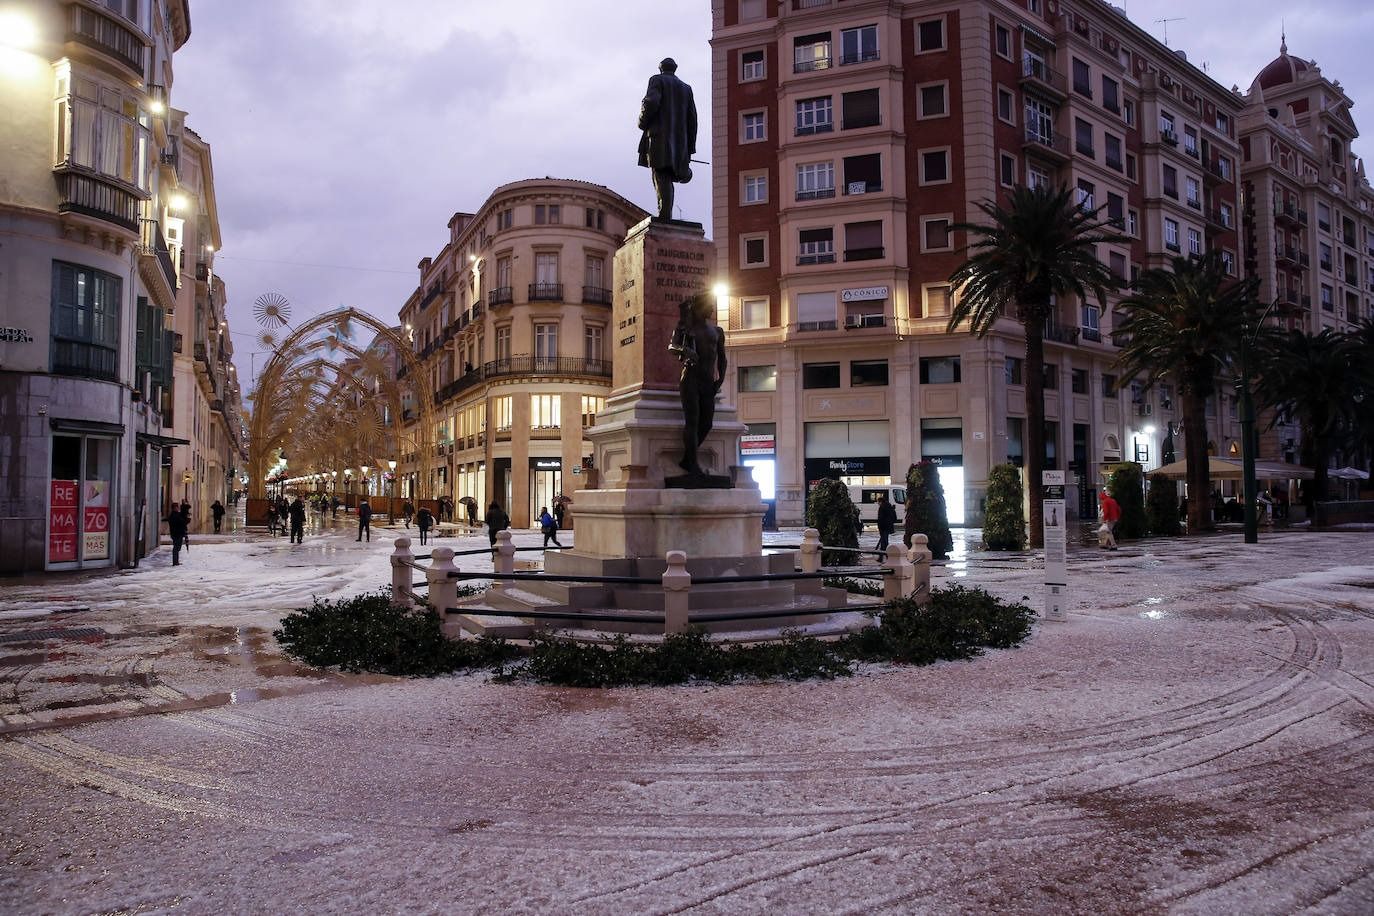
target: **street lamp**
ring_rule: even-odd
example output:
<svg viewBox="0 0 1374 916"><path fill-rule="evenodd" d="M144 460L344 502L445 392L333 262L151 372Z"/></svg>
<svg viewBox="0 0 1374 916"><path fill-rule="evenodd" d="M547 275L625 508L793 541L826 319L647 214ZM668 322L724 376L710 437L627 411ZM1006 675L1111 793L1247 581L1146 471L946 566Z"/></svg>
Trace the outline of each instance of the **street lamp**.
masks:
<svg viewBox="0 0 1374 916"><path fill-rule="evenodd" d="M396 460L388 460L389 469L391 474L388 503L388 516L391 520L394 516L394 503L396 486L395 471L397 464Z"/></svg>
<svg viewBox="0 0 1374 916"><path fill-rule="evenodd" d="M1269 313L1277 305L1277 301L1271 303L1256 323L1253 333L1247 328L1242 330L1240 354L1241 366L1241 409L1244 521L1244 543L1253 544L1258 543L1258 522L1256 510L1257 483L1255 466L1257 441L1254 407L1251 392L1250 365L1250 349L1258 335Z"/></svg>
<svg viewBox="0 0 1374 916"><path fill-rule="evenodd" d="M362 475L362 496L365 497L369 495L369 479L368 477L370 466L363 463L360 467Z"/></svg>

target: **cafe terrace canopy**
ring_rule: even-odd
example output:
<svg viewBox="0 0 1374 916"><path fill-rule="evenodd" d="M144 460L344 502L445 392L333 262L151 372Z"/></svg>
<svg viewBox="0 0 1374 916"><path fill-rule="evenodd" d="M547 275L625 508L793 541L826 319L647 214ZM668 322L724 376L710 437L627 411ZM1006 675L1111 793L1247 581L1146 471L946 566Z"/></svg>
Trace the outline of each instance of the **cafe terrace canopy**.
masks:
<svg viewBox="0 0 1374 916"><path fill-rule="evenodd" d="M1256 479L1269 480L1313 479L1315 473L1311 468L1275 461L1256 460L1255 465ZM1210 456L1208 460L1208 478L1212 480L1241 480L1244 474L1242 461ZM1147 472L1148 476L1182 480L1186 479L1187 469L1186 461L1181 460Z"/></svg>

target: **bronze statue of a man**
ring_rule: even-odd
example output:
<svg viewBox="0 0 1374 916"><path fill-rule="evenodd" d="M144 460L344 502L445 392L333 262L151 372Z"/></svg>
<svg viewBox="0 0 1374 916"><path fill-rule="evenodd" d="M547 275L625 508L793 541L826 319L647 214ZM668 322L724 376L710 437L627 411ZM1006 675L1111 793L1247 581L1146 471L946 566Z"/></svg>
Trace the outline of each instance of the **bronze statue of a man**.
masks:
<svg viewBox="0 0 1374 916"><path fill-rule="evenodd" d="M688 183L691 179L690 158L696 152L697 116L691 87L676 77L677 65L673 59L665 58L659 65L660 72L650 78L646 94L642 102L638 125L643 132L639 146L639 165L651 169L659 210L658 219L672 220L675 183Z"/></svg>
<svg viewBox="0 0 1374 916"><path fill-rule="evenodd" d="M684 452L679 464L689 475L704 475L698 460L698 449L712 429L716 396L724 382L727 365L724 332L709 321L713 310L711 298L706 294L700 293L683 301L680 306L680 318L668 348L683 364L679 387L684 414L683 442Z"/></svg>

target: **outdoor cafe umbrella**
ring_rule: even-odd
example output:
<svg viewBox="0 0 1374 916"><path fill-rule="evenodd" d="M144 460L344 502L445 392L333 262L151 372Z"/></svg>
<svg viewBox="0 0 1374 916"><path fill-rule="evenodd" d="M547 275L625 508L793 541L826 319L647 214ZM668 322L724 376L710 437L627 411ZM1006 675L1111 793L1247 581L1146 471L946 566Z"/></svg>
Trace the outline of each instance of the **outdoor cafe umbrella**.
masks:
<svg viewBox="0 0 1374 916"><path fill-rule="evenodd" d="M1365 480L1369 479L1369 473L1353 467L1347 466L1327 472L1329 477L1346 480Z"/></svg>
<svg viewBox="0 0 1374 916"><path fill-rule="evenodd" d="M1315 473L1311 468L1275 461L1256 460L1255 471L1257 479L1271 480L1312 479ZM1208 456L1208 479L1213 480L1242 480L1244 473L1242 461ZM1148 472L1148 476L1175 479L1186 479L1187 469L1186 459L1160 467Z"/></svg>

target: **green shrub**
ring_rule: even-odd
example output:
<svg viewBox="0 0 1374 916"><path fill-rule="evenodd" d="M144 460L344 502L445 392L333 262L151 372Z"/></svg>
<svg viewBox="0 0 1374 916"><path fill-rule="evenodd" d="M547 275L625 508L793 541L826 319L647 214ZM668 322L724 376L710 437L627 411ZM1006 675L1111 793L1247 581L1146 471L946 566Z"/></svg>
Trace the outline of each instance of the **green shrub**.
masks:
<svg viewBox="0 0 1374 916"><path fill-rule="evenodd" d="M1022 603L1005 604L981 589L958 586L951 586L932 592L930 604L922 607L914 598L893 602L880 617L878 626L847 636L837 644L837 652L855 660L890 661L921 665L943 660L967 659L979 655L985 647L1009 648L1019 644L1029 635L1035 612Z"/></svg>
<svg viewBox="0 0 1374 916"><path fill-rule="evenodd" d="M953 546L953 540L948 521L944 491L938 475L938 463L924 460L909 467L906 477L906 506L903 543L909 548L914 534L925 534L928 539L928 547L935 559L947 558Z"/></svg>
<svg viewBox="0 0 1374 916"><path fill-rule="evenodd" d="M1026 534L1021 471L1011 463L994 466L990 473L986 496L983 536L984 548L992 550L1022 550L1026 544Z"/></svg>
<svg viewBox="0 0 1374 916"><path fill-rule="evenodd" d="M839 480L826 478L821 480L811 492L807 504L805 520L807 526L818 530L822 544L828 547L858 548L859 511L849 496L848 487ZM857 553L841 550L827 550L822 552L822 564L828 566L841 566L854 565L857 559Z"/></svg>
<svg viewBox="0 0 1374 916"><path fill-rule="evenodd" d="M1155 478L1150 481L1149 490L1146 499L1146 511L1149 533L1154 536L1177 536L1181 534L1181 520L1179 510L1179 499L1176 482L1165 478Z"/></svg>
<svg viewBox="0 0 1374 916"><path fill-rule="evenodd" d="M883 592L883 586L881 581L869 578L862 578L843 576L825 577L822 581L824 586L845 589L848 593L870 596L881 596Z"/></svg>
<svg viewBox="0 0 1374 916"><path fill-rule="evenodd" d="M1115 536L1119 538L1134 539L1144 537L1147 531L1147 522L1144 505L1143 473L1141 465L1134 462L1127 462L1115 466L1108 481L1107 489L1111 496L1121 505L1121 518L1115 529Z"/></svg>

